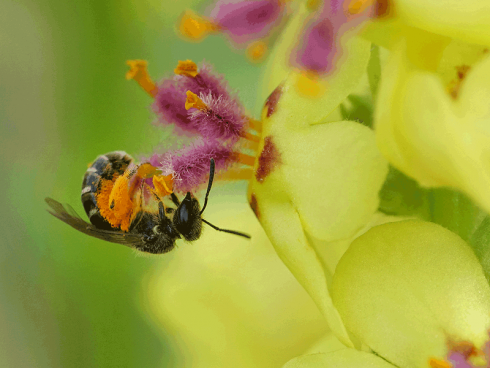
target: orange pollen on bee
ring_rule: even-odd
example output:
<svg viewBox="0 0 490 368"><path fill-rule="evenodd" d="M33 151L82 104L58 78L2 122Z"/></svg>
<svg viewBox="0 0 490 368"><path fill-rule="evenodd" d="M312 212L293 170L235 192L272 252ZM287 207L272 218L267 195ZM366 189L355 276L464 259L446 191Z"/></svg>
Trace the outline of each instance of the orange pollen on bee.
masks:
<svg viewBox="0 0 490 368"><path fill-rule="evenodd" d="M130 66L130 70L126 74L126 80L134 79L151 97L155 97L158 92L158 89L156 85L150 77L148 73L147 68L148 63L144 60L129 60L125 62Z"/></svg>
<svg viewBox="0 0 490 368"><path fill-rule="evenodd" d="M353 15L361 13L369 7L375 3L375 0L351 0L348 5L348 10L347 8L348 13Z"/></svg>
<svg viewBox="0 0 490 368"><path fill-rule="evenodd" d="M130 192L129 179L126 175L122 175L117 178L114 184L113 188L109 197L109 202L108 202L110 210L111 210L116 218L121 222L120 227L122 231L128 231L130 223L131 216L133 209L132 193L130 193L135 191L133 189Z"/></svg>
<svg viewBox="0 0 490 368"><path fill-rule="evenodd" d="M178 75L183 75L191 77L195 77L198 73L198 69L196 64L191 60L181 61L179 59L177 67L174 69L174 73Z"/></svg>
<svg viewBox="0 0 490 368"><path fill-rule="evenodd" d="M196 41L200 41L210 33L215 32L219 30L219 26L215 24L211 21L200 16L194 12L190 10L186 10L183 14L180 21L179 27L179 32L184 36L191 40Z"/></svg>
<svg viewBox="0 0 490 368"><path fill-rule="evenodd" d="M172 175L165 176L161 175L157 175L159 176L153 176L153 186L154 184L156 194L161 198L166 196L172 193L173 191L173 179Z"/></svg>
<svg viewBox="0 0 490 368"><path fill-rule="evenodd" d="M102 179L100 185L99 189L96 196L97 202L97 206L101 215L115 228L119 228L123 231L128 231L131 219L131 212L125 216L121 217L121 212L117 212L115 211L116 207L116 202L111 210L111 203L114 198L112 193L116 185L114 181ZM130 212L132 210L133 206L131 202ZM117 209L121 210L118 202ZM120 216L116 216L117 213Z"/></svg>
<svg viewBox="0 0 490 368"><path fill-rule="evenodd" d="M158 175L162 172L159 170L154 166L149 163L145 163L140 165L139 165L135 174L138 177L144 179L153 177L154 175Z"/></svg>
<svg viewBox="0 0 490 368"><path fill-rule="evenodd" d="M252 42L250 45L249 44L246 50L246 54L249 60L253 62L258 62L262 61L268 50L267 44L263 41L261 40L260 40Z"/></svg>
<svg viewBox="0 0 490 368"><path fill-rule="evenodd" d="M185 103L185 109L188 110L191 108L195 108L200 110L205 111L208 109L207 105L194 93L190 91L186 92L187 97Z"/></svg>

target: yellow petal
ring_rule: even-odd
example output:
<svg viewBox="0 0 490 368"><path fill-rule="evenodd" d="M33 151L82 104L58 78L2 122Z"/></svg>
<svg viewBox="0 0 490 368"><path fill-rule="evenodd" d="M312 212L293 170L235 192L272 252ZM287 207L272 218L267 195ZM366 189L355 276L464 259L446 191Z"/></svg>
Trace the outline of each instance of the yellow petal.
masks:
<svg viewBox="0 0 490 368"><path fill-rule="evenodd" d="M218 232L204 225L203 233L200 239L192 244L183 244L154 262L143 280L148 291L140 294L144 317L149 318L158 331L167 331L175 337L172 341L172 358L177 367L239 367L262 368L279 367L293 356L302 354L317 338L326 332L326 323L314 304L276 255L260 226L243 199L242 185L234 185L217 188L212 201L208 205L205 218L212 223L224 228L244 231L253 235L251 240Z"/></svg>
<svg viewBox="0 0 490 368"><path fill-rule="evenodd" d="M448 341L458 342L467 341L480 348L487 339L490 325L490 290L480 265L470 247L456 235L435 224L419 221L403 221L376 226L353 242L338 264L331 288L332 298L348 329L378 354L400 367L427 367L430 358L445 359Z"/></svg>
<svg viewBox="0 0 490 368"><path fill-rule="evenodd" d="M313 126L306 131L286 134L280 131L280 126L271 130L271 134L276 137L283 164L279 168L282 174L282 188L287 194L298 212L305 230L315 237L323 240L330 241L346 238L357 232L369 221L379 205L378 195L387 173L387 165L377 148L372 130L357 123L345 121Z"/></svg>
<svg viewBox="0 0 490 368"><path fill-rule="evenodd" d="M490 2L479 0L467 0L463 1L459 0L430 1L424 0L394 0L395 15L408 25L453 38L461 40L465 42L490 45Z"/></svg>
<svg viewBox="0 0 490 368"><path fill-rule="evenodd" d="M276 194L264 190L259 193L253 193L258 205L255 210L261 224L274 247L279 257L289 269L311 297L325 317L330 328L340 341L348 346L353 346L337 311L333 305L327 286L329 274L327 275L315 251L309 243L303 230L299 215L292 205ZM273 188L265 187L273 190Z"/></svg>
<svg viewBox="0 0 490 368"><path fill-rule="evenodd" d="M264 101L276 87L288 77L284 88L289 91L283 103L288 106L288 111L279 120L296 114L297 123L315 124L324 122L327 117L358 85L361 78L366 70L370 55L370 42L356 36L346 35L342 40L342 48L343 56L332 73L325 77L320 78L309 86L318 92L313 94L320 97L315 98L303 93L297 88L298 84L305 83L303 72L294 71L290 65L291 52L296 45L297 40L303 26L304 22L311 13L306 8L302 3L294 17L288 24L273 48L265 69L261 92L262 99L259 101Z"/></svg>
<svg viewBox="0 0 490 368"><path fill-rule="evenodd" d="M490 132L487 128L490 121L488 111L488 82L490 78L490 59L488 58L476 65L469 73L461 88L459 100L453 100L438 75L416 69L407 59L404 47L400 45L394 52L384 71L389 77L381 80L375 115L376 136L379 148L391 163L406 174L428 187L449 186L465 192L490 212L490 169L488 162L490 155Z"/></svg>
<svg viewBox="0 0 490 368"><path fill-rule="evenodd" d="M304 355L293 359L283 366L283 368L393 368L395 367L382 359L372 354L352 349L345 349L345 350L329 353L323 353Z"/></svg>

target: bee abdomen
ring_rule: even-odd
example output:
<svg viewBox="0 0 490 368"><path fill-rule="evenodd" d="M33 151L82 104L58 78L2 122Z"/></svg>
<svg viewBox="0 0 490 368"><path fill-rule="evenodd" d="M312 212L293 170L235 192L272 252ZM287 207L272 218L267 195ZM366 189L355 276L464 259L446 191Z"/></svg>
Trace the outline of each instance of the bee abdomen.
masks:
<svg viewBox="0 0 490 368"><path fill-rule="evenodd" d="M114 151L98 157L87 170L84 176L81 194L82 203L91 223L98 228L108 230L112 228L110 224L101 216L97 203L96 195L99 188L100 179L113 180L115 174L122 175L129 165L133 160L132 157L123 151Z"/></svg>

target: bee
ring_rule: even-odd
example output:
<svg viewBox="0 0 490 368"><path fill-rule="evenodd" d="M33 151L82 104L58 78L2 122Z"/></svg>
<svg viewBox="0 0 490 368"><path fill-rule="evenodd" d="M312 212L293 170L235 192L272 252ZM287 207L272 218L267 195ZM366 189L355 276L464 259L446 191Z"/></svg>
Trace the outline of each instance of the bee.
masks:
<svg viewBox="0 0 490 368"><path fill-rule="evenodd" d="M183 238L187 241L196 241L201 235L203 223L219 231L251 239L250 235L232 230L222 229L206 221L202 216L207 204L214 177L215 163L213 159L210 160L210 174L206 193L202 210L198 201L189 191L181 202L169 187L168 177L162 177L157 169L148 163L137 165L133 163L133 158L123 151L114 151L98 157L86 171L83 181L81 195L82 203L90 223L81 218L70 205L64 205L49 197L45 199L50 208L48 212L77 230L95 238L127 246L146 253L161 254L171 251L175 246L177 239ZM145 203L145 189L153 200L154 207ZM162 197L168 198L176 207L176 209L165 205ZM147 184L147 179L153 179L154 188Z"/></svg>

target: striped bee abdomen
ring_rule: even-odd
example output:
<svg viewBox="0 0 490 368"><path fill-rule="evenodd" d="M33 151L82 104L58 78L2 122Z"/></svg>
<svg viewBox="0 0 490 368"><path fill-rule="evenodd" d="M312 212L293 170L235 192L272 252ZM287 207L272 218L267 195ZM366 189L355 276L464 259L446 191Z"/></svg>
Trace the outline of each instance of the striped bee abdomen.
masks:
<svg viewBox="0 0 490 368"><path fill-rule="evenodd" d="M84 176L81 194L82 203L91 223L99 229L109 230L113 228L101 215L98 208L96 196L100 183L100 179L113 180L115 175L122 175L133 160L133 158L124 151L114 151L98 157L87 170Z"/></svg>

